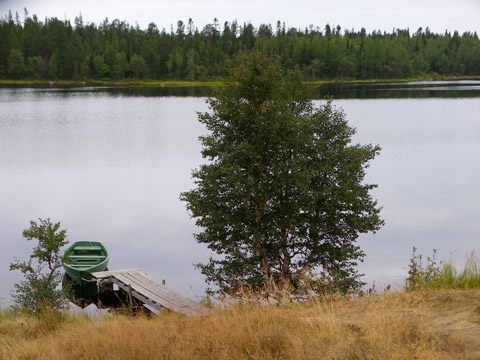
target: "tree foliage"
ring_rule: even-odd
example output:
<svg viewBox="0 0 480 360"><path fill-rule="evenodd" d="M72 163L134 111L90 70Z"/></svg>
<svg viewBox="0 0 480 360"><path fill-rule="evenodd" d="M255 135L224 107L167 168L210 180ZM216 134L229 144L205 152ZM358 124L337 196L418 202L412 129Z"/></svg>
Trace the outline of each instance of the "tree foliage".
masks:
<svg viewBox="0 0 480 360"><path fill-rule="evenodd" d="M253 51L241 54L233 67L230 85L216 90L214 97L208 100L211 112L199 113L199 120L211 133L201 137L203 157L210 161L193 172L196 188L180 195L202 231L195 236L198 242L205 244L219 256L211 258L209 263L198 265L208 282L217 285L222 292L234 292L244 285L260 288L269 285L280 287L287 283L296 286L305 275L319 274L338 290L344 291L357 290L361 283L354 267L365 254L354 244L359 233L378 230L383 223L379 216L379 209L369 192L375 186L363 183L368 162L378 154L380 147L369 145L350 145L355 130L348 126L344 113L334 108L331 101L316 108L309 99L298 72L290 72L286 77L279 58L268 57L264 52Z"/></svg>
<svg viewBox="0 0 480 360"><path fill-rule="evenodd" d="M477 33L466 32L462 34L456 33L434 34L427 28L420 28L412 34L409 30L396 29L390 33L377 31L367 34L363 28L359 31L327 25L323 28L311 26L305 29L289 28L279 22L274 30L270 24L261 24L257 29L250 23L225 22L222 30L216 19L199 30L190 18L187 26L180 20L170 31L159 29L153 22L144 30L117 19L110 22L106 20L99 25L84 22L82 16L75 18L73 26L69 20L62 21L56 18L47 18L42 22L34 15L30 17L27 12L23 23L10 16L0 17L0 77L17 78L79 79L138 78L188 80L201 80L222 78L228 75L229 64L241 50L260 49L279 56L287 70L299 67L307 79L349 78L354 79L381 79L404 78L428 75L480 76L480 42ZM37 66L39 57L43 63L42 68ZM36 64L29 67L24 64Z"/></svg>
<svg viewBox="0 0 480 360"><path fill-rule="evenodd" d="M15 262L10 264L10 270L18 270L22 272L24 276L24 280L14 286L13 297L17 308L27 310L38 313L47 308L57 310L62 308L66 302L66 298L64 290L58 289L61 282L62 275L59 270L62 266L62 259L60 253L61 247L65 246L68 242L66 234L66 230L60 230L60 223L53 223L48 219L39 219L38 223L34 221L30 221L30 228L23 231L23 237L29 241L34 239L38 242L34 248L32 253L27 261L21 262L15 258Z"/></svg>

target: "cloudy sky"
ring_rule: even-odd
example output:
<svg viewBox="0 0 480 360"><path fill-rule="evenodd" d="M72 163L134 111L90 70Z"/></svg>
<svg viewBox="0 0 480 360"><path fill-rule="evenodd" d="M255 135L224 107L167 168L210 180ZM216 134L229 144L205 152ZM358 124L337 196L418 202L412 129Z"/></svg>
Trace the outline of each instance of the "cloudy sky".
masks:
<svg viewBox="0 0 480 360"><path fill-rule="evenodd" d="M141 28L146 28L151 21L159 27L167 30L179 20L187 21L191 17L198 28L202 28L216 17L222 25L226 21L236 20L241 24L249 21L255 26L264 23L276 24L277 20L284 21L288 27L304 28L311 25L323 27L328 23L332 25L340 25L344 28L360 30L364 26L368 32L375 30L390 31L394 28L416 30L420 27L429 27L431 31L440 33L457 30L461 33L465 31L476 31L480 34L480 0L335 0L296 0L187 0L165 1L139 0L133 1L111 0L0 0L0 14L5 15L11 10L23 19L23 9L26 7L30 14L36 14L42 21L46 16L72 20L81 13L85 22L101 23L107 16L110 21L116 19L124 20L133 25L137 22Z"/></svg>

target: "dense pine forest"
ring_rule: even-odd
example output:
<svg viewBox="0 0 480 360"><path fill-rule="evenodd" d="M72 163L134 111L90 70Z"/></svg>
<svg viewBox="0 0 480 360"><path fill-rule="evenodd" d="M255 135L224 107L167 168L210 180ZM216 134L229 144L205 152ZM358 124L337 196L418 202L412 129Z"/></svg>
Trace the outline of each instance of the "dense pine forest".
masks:
<svg viewBox="0 0 480 360"><path fill-rule="evenodd" d="M50 17L40 22L36 15L30 16L26 9L23 18L10 12L0 19L0 79L61 80L109 80L136 79L200 81L222 79L227 75L229 64L239 51L258 48L280 56L286 69L301 68L307 80L346 79L395 79L418 78L429 76L480 76L480 43L477 33L466 32L461 35L457 32L440 34L432 33L428 27L411 32L407 29L393 29L391 33L376 31L368 34L363 28L359 31L343 29L339 26L311 27L303 29L289 28L279 21L275 26L263 24L256 28L250 23L225 22L222 27L216 20L199 30L190 18L187 23L180 21L168 30L159 28L151 22L146 30L117 19L110 22L107 18L99 25L83 21L81 14L73 22Z"/></svg>

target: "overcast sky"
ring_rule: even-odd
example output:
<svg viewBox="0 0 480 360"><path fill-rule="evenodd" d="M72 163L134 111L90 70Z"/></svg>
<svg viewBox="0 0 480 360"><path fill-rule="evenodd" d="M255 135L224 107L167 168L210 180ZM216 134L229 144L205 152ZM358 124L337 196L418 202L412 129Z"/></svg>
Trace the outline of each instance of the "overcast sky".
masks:
<svg viewBox="0 0 480 360"><path fill-rule="evenodd" d="M160 29L165 28L168 32L172 24L176 24L179 19L187 22L190 17L200 30L216 17L222 25L226 21L236 20L241 24L249 21L255 26L264 23L275 25L278 20L285 22L287 27L305 28L312 25L324 28L325 24L339 25L343 28L360 30L363 26L369 32L376 30L391 32L393 28L416 30L420 27L429 27L431 31L438 33L457 30L461 33L469 31L480 33L480 0L335 0L221 0L188 0L164 1L138 0L132 1L110 0L0 0L0 15L6 15L10 9L22 19L25 6L30 14L36 14L42 22L46 16L72 20L81 13L85 22L93 22L98 24L107 18L111 21L117 18L133 25L137 22L142 29L146 28L150 22L154 22Z"/></svg>

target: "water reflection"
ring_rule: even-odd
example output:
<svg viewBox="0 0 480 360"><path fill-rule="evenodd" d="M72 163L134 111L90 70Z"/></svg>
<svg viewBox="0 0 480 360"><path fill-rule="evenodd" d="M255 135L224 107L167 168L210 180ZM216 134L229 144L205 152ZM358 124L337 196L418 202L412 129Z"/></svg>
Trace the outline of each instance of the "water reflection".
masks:
<svg viewBox="0 0 480 360"><path fill-rule="evenodd" d="M432 81L396 83L389 83L347 84L342 83L326 84L319 87L315 97L321 98L327 96L331 96L335 99L369 99L408 98L473 98L480 97L480 80L470 80L468 81L440 81L436 82Z"/></svg>
<svg viewBox="0 0 480 360"><path fill-rule="evenodd" d="M19 94L29 93L36 94L45 94L54 93L58 96L73 96L81 94L103 94L111 96L120 96L157 97L205 97L210 96L212 92L212 88L207 86L193 87L194 86L156 87L115 86L82 86L78 87L64 86L47 87L43 86L32 87L26 88L22 86L4 86L0 91L8 90L15 93L15 91Z"/></svg>
<svg viewBox="0 0 480 360"><path fill-rule="evenodd" d="M369 99L408 98L473 98L480 97L480 80L457 80L455 81L432 81L377 83L346 83L338 82L330 84L314 85L312 91L313 98L322 99L329 97L336 99ZM197 87L146 87L124 86L105 86L93 87L89 86L77 87L39 87L26 89L19 86L10 86L9 89L17 89L21 92L25 92L41 94L55 93L59 95L72 96L83 94L103 94L111 96L164 97L207 97L212 95L212 88L207 86Z"/></svg>

